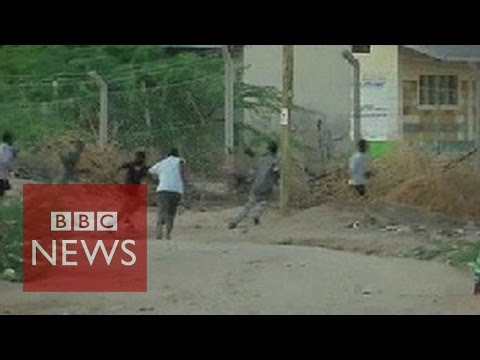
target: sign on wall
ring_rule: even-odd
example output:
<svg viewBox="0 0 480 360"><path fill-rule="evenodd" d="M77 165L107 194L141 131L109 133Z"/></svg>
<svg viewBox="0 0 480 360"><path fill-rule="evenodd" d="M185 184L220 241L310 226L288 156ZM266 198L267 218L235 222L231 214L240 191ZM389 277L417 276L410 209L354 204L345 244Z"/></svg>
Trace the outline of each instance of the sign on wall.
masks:
<svg viewBox="0 0 480 360"><path fill-rule="evenodd" d="M393 85L389 84L386 80L377 79L362 80L361 89L362 119L361 124L361 130L363 138L372 141L386 141L396 136L398 131L397 122L397 107L396 90Z"/></svg>

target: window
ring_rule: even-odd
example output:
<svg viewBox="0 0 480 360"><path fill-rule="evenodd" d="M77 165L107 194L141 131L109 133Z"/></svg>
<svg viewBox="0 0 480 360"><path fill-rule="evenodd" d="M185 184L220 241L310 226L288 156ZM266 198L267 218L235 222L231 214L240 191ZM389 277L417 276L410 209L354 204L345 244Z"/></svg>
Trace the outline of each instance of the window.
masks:
<svg viewBox="0 0 480 360"><path fill-rule="evenodd" d="M457 76L445 76L427 75L420 77L420 105L423 106L429 105L433 106L444 105L456 106L459 102L459 80Z"/></svg>
<svg viewBox="0 0 480 360"><path fill-rule="evenodd" d="M355 54L370 54L371 52L371 45L352 45L352 52Z"/></svg>

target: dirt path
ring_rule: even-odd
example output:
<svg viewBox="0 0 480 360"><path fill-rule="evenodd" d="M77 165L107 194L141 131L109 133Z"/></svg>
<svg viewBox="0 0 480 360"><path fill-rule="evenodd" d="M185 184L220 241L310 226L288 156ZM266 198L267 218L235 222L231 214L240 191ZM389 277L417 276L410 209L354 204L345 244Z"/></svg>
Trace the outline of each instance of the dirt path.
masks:
<svg viewBox="0 0 480 360"><path fill-rule="evenodd" d="M419 249L426 251L435 249L442 245L461 242L478 243L479 235L472 232L472 237L468 233L462 238L437 235L446 228L452 231L466 224L440 215L413 209L383 204L376 204L368 207L350 204L348 205L326 205L297 212L286 218L281 217L275 210L268 212L261 226L256 227L248 224L233 232L225 232L227 221L234 216L238 209L203 212L189 212L180 217L178 224L180 227L179 234L199 241L216 242L239 240L262 244L317 247L385 257L407 257ZM356 222L360 225L356 230L348 226ZM396 231L386 231L390 226ZM422 229L416 231L415 227Z"/></svg>
<svg viewBox="0 0 480 360"><path fill-rule="evenodd" d="M268 223L247 233L242 230L230 233L223 230L225 221L234 211L222 211L214 213L198 213L180 216L176 244L151 240L149 252L149 292L145 294L23 294L19 284L0 283L0 312L14 314L476 314L480 313L480 300L471 296L471 278L468 274L442 264L405 259L383 258L329 250L316 247L306 247L271 245L288 237L305 236L309 232L318 239L335 235L335 224L330 223L329 230L315 222L307 228L305 224L311 224L316 212L308 212L301 216L305 223L294 217L280 223L274 214L267 217Z"/></svg>

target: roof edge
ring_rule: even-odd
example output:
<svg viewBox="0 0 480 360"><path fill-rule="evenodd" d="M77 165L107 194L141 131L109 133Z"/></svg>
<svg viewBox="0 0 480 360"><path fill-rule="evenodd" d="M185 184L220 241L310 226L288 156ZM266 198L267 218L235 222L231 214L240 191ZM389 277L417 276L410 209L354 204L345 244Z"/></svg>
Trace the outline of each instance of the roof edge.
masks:
<svg viewBox="0 0 480 360"><path fill-rule="evenodd" d="M475 63L480 62L480 57L463 57L441 56L433 50L428 48L424 45L399 45L407 48L440 61L447 62L456 62Z"/></svg>

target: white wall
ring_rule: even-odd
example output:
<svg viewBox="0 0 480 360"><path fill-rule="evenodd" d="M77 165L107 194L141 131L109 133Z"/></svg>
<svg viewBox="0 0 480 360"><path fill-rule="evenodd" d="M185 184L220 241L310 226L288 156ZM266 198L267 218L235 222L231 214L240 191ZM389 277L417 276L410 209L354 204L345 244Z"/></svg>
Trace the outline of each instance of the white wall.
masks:
<svg viewBox="0 0 480 360"><path fill-rule="evenodd" d="M353 85L353 71L351 67L342 56L342 52L346 49L350 49L351 45L295 45L295 73L294 100L295 104L311 111L325 115L335 138L348 137L350 126L350 117L352 106L351 90ZM282 45L246 45L244 55L246 69L245 76L245 82L256 85L265 86L273 86L280 90L282 89ZM267 126L274 131L279 126L279 119L272 119ZM246 121L253 121L247 114Z"/></svg>
<svg viewBox="0 0 480 360"><path fill-rule="evenodd" d="M355 56L359 59L361 66L362 90L362 136L368 140L373 141L384 141L397 138L400 134L399 113L400 115L400 98L399 65L399 45L371 45L371 54L358 54Z"/></svg>

